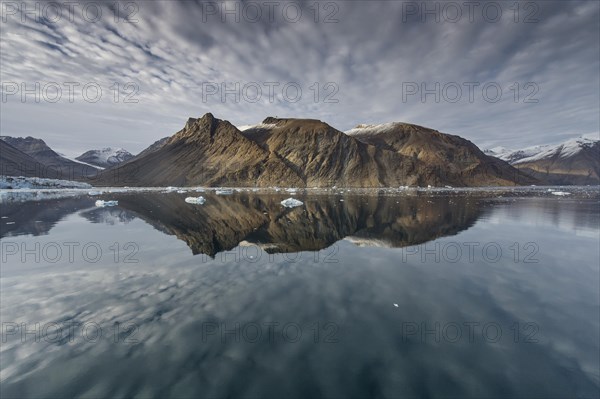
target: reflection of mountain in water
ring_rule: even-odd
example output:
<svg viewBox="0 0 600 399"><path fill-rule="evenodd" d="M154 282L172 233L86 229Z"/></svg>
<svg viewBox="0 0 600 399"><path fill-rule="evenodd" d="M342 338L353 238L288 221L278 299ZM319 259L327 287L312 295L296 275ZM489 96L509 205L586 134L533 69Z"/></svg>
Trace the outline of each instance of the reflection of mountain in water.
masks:
<svg viewBox="0 0 600 399"><path fill-rule="evenodd" d="M99 208L95 208L84 211L79 214L84 217L88 220L93 223L98 223L112 225L121 224L125 224L135 219L135 215L130 212L126 210L121 209L117 207L103 207Z"/></svg>
<svg viewBox="0 0 600 399"><path fill-rule="evenodd" d="M0 234L0 238L28 234L35 236L48 234L51 228L57 224L60 220L77 211L94 206L94 200L90 198L65 198L40 201L12 202L2 204L0 214L2 218ZM7 222L14 222L14 224L7 224Z"/></svg>
<svg viewBox="0 0 600 399"><path fill-rule="evenodd" d="M396 247L419 244L442 236L455 234L471 226L481 213L481 207L476 201L466 198L424 197L348 196L326 196L298 197L306 204L289 210L278 203L285 197L278 195L252 195L238 194L226 197L206 195L207 200L204 205L195 205L186 203L183 196L175 194L149 194L142 196L125 195L119 198L119 207L127 209L146 221L162 232L175 235L189 246L194 254L203 253L212 256L220 252L232 249L243 241L259 246L269 253L307 251L314 251L326 248L345 237L358 244L373 244Z"/></svg>
<svg viewBox="0 0 600 399"><path fill-rule="evenodd" d="M99 223L112 225L129 222L135 219L135 215L128 211L114 207L100 208L94 207L95 198L87 197L66 198L37 201L11 202L2 205L0 214L2 218L0 234L0 238L11 236L16 236L28 234L35 236L48 234L51 228L55 226L59 221L72 214L78 212L91 223Z"/></svg>

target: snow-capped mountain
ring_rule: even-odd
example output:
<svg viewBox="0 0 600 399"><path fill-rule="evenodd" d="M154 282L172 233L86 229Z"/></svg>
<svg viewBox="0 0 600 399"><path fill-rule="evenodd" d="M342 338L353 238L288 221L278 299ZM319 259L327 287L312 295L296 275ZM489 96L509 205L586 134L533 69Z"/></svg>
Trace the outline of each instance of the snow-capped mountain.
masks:
<svg viewBox="0 0 600 399"><path fill-rule="evenodd" d="M76 160L104 168L108 168L126 161L134 157L130 152L129 152L122 148L114 148L109 147L97 150L90 150L75 158Z"/></svg>
<svg viewBox="0 0 600 399"><path fill-rule="evenodd" d="M506 161L518 168L539 178L544 179L553 184L595 184L599 183L600 167L600 139L597 134L591 134L568 140L558 144L550 144L534 146L518 150L511 150L504 147L496 147L485 151L486 154Z"/></svg>
<svg viewBox="0 0 600 399"><path fill-rule="evenodd" d="M572 139L559 144L550 144L533 146L518 150L513 150L502 147L497 147L484 151L488 155L494 156L512 164L516 164L532 162L539 160L556 157L561 158L568 158L576 155L582 151L592 148L597 145L600 140L597 135L586 135L578 138Z"/></svg>

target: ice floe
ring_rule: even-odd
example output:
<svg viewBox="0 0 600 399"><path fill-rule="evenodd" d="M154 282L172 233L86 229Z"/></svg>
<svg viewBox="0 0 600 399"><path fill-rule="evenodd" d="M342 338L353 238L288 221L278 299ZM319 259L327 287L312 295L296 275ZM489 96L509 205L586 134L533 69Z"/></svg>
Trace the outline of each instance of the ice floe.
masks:
<svg viewBox="0 0 600 399"><path fill-rule="evenodd" d="M91 184L67 180L32 177L14 176L0 176L0 189L43 189L66 188L92 188Z"/></svg>
<svg viewBox="0 0 600 399"><path fill-rule="evenodd" d="M281 204L285 207L291 208L303 205L303 202L293 198L289 198L282 201L281 200Z"/></svg>
<svg viewBox="0 0 600 399"><path fill-rule="evenodd" d="M551 194L557 196L567 196L572 194L570 192L558 191L552 191Z"/></svg>
<svg viewBox="0 0 600 399"><path fill-rule="evenodd" d="M110 206L114 206L118 205L118 201L111 200L107 201L102 200L98 200L95 202L95 206L100 207Z"/></svg>
<svg viewBox="0 0 600 399"><path fill-rule="evenodd" d="M201 196L197 197L187 197L185 198L185 202L192 204L197 204L201 205L205 203L205 198Z"/></svg>

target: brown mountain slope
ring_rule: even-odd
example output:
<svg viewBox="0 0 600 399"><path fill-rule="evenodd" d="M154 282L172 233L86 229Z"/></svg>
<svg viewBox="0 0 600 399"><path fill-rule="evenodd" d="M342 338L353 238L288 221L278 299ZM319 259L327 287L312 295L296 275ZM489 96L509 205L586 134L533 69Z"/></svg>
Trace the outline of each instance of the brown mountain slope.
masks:
<svg viewBox="0 0 600 399"><path fill-rule="evenodd" d="M184 128L171 137L158 149L136 158L119 167L108 170L94 180L94 184L152 186L165 186L174 185L181 186L200 185L219 186L223 185L260 186L273 186L285 181L292 185L301 185L303 181L274 154L268 152L252 141L245 138L236 127L225 121L215 118L209 113L198 119L190 118Z"/></svg>
<svg viewBox="0 0 600 399"><path fill-rule="evenodd" d="M335 186L360 187L371 187L409 185L419 184L421 175L417 163L407 157L363 143L320 121L309 119L280 119L268 117L261 124L241 132L244 136L258 143L261 147L282 158L303 180L306 186L330 187Z"/></svg>
<svg viewBox="0 0 600 399"><path fill-rule="evenodd" d="M468 140L455 135L445 134L433 129L411 124L395 122L379 125L360 125L345 133L350 136L379 148L395 152L419 161L425 165L426 180L439 184L444 181L453 182L466 186L530 184L536 180L520 172L507 163L496 158L485 155L478 147Z"/></svg>

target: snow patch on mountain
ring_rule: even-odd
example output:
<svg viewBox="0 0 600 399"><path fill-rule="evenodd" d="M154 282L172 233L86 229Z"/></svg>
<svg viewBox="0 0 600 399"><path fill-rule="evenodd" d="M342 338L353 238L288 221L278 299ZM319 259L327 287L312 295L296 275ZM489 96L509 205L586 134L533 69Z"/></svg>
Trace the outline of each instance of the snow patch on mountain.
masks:
<svg viewBox="0 0 600 399"><path fill-rule="evenodd" d="M387 132L394 129L399 125L404 125L400 122L388 122L390 123L376 124L359 124L354 128L344 132L349 136L360 134L362 135L367 134L378 134Z"/></svg>
<svg viewBox="0 0 600 399"><path fill-rule="evenodd" d="M260 123L261 124L251 125L245 125L237 126L238 130L243 131L251 129L271 129L276 127L277 126L276 124Z"/></svg>

